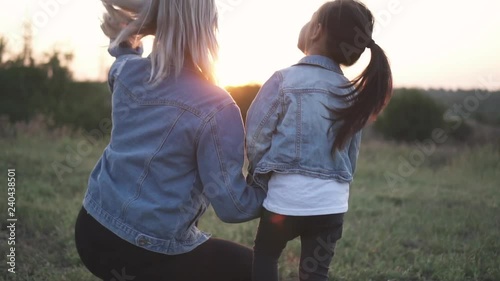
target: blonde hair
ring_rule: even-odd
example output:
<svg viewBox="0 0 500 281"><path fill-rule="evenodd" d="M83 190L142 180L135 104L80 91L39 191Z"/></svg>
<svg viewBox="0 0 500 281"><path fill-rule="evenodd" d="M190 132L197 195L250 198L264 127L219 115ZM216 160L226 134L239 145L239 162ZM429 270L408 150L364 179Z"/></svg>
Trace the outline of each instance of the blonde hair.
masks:
<svg viewBox="0 0 500 281"><path fill-rule="evenodd" d="M208 81L215 83L214 64L218 57L218 51L219 47L216 35L218 28L218 16L215 0L147 0L141 11L137 13L129 12L130 20L111 45L116 45L127 41L136 45L142 37L149 35L155 35L151 57L152 68L150 82L156 84L172 75L178 77L187 60L191 61L194 65Z"/></svg>

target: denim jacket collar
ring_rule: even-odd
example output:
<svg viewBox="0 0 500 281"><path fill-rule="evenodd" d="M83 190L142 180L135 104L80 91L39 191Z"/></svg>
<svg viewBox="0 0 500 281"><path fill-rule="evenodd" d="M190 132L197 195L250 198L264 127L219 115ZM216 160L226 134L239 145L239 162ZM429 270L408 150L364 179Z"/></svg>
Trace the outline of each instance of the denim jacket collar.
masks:
<svg viewBox="0 0 500 281"><path fill-rule="evenodd" d="M309 65L318 66L326 69L332 71L336 72L342 75L343 75L343 72L340 67L339 64L327 57L319 55L309 55L300 60L296 65Z"/></svg>

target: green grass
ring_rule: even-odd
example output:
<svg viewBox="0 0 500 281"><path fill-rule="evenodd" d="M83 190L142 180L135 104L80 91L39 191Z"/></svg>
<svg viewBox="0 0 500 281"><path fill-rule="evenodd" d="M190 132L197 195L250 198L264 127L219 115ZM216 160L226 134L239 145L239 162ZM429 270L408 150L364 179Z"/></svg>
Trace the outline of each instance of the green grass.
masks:
<svg viewBox="0 0 500 281"><path fill-rule="evenodd" d="M385 175L390 172L397 175L401 156L407 160L416 147L371 141L364 142L351 195L349 212L346 216L343 238L339 241L331 268L331 281L394 281L398 280L457 281L500 281L500 148L493 146L471 148L442 146L426 159L425 163L417 167L411 176L399 178L396 184L388 184ZM61 183L53 168L53 163L66 163L66 159L75 160L74 151L83 143L81 139L52 139L48 137L20 137L10 140L1 140L0 169L5 176L7 168L17 169L17 243L16 247L17 275L7 274L6 262L0 262L0 280L73 281L96 281L81 264L73 243L73 225L85 191L88 175L103 149L104 143L91 147L89 155L76 160L72 169L63 175ZM223 224L210 210L202 219L200 227L220 238L225 238L251 246L258 221L235 225ZM280 270L283 280L297 280L299 241L291 241L282 256ZM0 255L7 255L6 204L6 192L0 193Z"/></svg>

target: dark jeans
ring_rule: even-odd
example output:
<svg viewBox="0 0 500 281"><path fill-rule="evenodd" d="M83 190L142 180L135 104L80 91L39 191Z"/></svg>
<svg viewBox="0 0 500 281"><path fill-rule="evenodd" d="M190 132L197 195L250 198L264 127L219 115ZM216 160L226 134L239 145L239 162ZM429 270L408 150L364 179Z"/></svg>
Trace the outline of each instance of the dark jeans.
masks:
<svg viewBox="0 0 500 281"><path fill-rule="evenodd" d="M299 277L301 281L324 281L328 280L328 270L334 254L334 250L337 240L341 238L343 222L343 214L339 214L318 216L286 216L277 214L264 210L259 226L254 245L253 281L278 281L278 260L288 241L300 236L301 242L301 252L299 272Z"/></svg>
<svg viewBox="0 0 500 281"><path fill-rule="evenodd" d="M115 235L100 224L82 208L78 217L75 228L76 247L83 263L94 275L105 281L212 281L250 281L251 275L252 258L253 254L251 249L231 242L217 239L211 239L190 252L185 254L171 256L149 251L131 244Z"/></svg>

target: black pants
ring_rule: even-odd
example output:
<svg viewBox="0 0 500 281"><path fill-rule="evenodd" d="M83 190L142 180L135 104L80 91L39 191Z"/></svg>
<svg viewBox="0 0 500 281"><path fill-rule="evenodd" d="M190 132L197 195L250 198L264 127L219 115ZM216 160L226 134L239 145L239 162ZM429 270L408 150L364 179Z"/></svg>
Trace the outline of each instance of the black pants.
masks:
<svg viewBox="0 0 500 281"><path fill-rule="evenodd" d="M299 277L301 281L324 281L328 280L328 270L334 254L334 250L337 240L341 238L343 222L343 214L316 216L303 216L305 217L279 215L265 210L261 218L254 246L253 281L278 281L278 260L288 241L300 236L301 242L301 252L299 272Z"/></svg>
<svg viewBox="0 0 500 281"><path fill-rule="evenodd" d="M253 254L251 249L231 242L217 239L211 239L190 252L185 254L171 256L149 251L136 246L118 237L101 225L82 208L77 219L75 230L76 247L83 263L94 275L105 281L212 281L251 281L251 274L252 258Z"/></svg>

